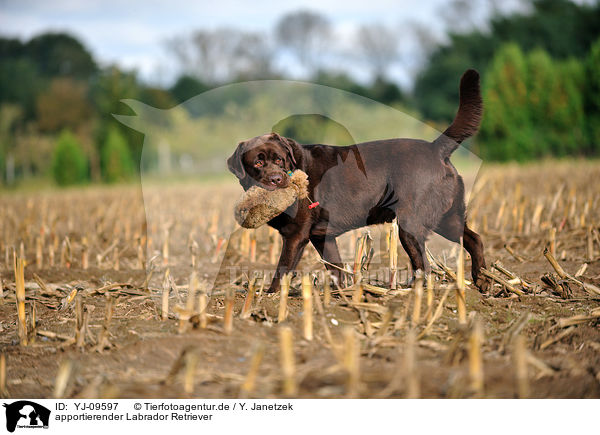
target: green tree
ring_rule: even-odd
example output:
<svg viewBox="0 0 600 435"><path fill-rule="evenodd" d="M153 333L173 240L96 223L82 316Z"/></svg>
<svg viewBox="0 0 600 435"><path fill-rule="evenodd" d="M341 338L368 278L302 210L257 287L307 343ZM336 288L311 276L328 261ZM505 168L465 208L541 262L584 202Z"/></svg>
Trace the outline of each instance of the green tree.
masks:
<svg viewBox="0 0 600 435"><path fill-rule="evenodd" d="M113 118L113 114L133 114L130 108L121 102L122 99L141 99L141 90L135 73L120 70L117 66L111 66L101 71L95 78L91 86L91 92L93 103L100 118L100 122L99 127L96 133L96 143L100 145L106 143L109 130L117 125L117 121ZM140 133L131 129L123 129L122 131L131 155L136 161L140 161L143 144L143 135Z"/></svg>
<svg viewBox="0 0 600 435"><path fill-rule="evenodd" d="M49 77L64 76L68 76L80 79L87 79L93 75L97 70L97 66L91 54L85 46L76 38L66 33L54 33L50 32L39 35L33 38L25 44L24 51L25 55L35 62L42 74Z"/></svg>
<svg viewBox="0 0 600 435"><path fill-rule="evenodd" d="M80 144L70 131L63 130L58 139L53 153L52 164L52 174L54 179L58 185L62 186L82 183L88 180L88 163L84 153Z"/></svg>
<svg viewBox="0 0 600 435"><path fill-rule="evenodd" d="M485 112L478 140L480 155L495 160L525 160L535 155L534 136L532 130L527 87L528 77L526 60L520 48L515 44L508 44L499 50L486 74L483 86L483 93Z"/></svg>
<svg viewBox="0 0 600 435"><path fill-rule="evenodd" d="M126 140L117 127L111 126L108 131L106 139L101 151L101 159L103 176L104 180L110 183L129 180L135 172L134 165Z"/></svg>
<svg viewBox="0 0 600 435"><path fill-rule="evenodd" d="M484 30L476 29L464 32L449 32L448 42L432 50L424 66L417 75L414 90L415 103L417 107L426 118L450 123L456 110L455 103L458 97L456 82L462 73L468 68L475 68L484 73L499 47L510 42L515 43L527 52L539 48L544 49L553 59L584 58L592 42L597 39L600 26L600 2L577 2L566 0L530 0L527 12L518 11L505 15L494 15Z"/></svg>
<svg viewBox="0 0 600 435"><path fill-rule="evenodd" d="M525 56L516 44L507 44L499 50L486 74L484 82L484 104L486 112L483 120L478 143L482 156L497 160L525 160L549 155L560 156L581 154L585 144L585 119L583 99L584 73L582 63L574 58L564 61L552 59L546 51L539 49L534 50Z"/></svg>
<svg viewBox="0 0 600 435"><path fill-rule="evenodd" d="M563 151L553 139L552 123L549 118L548 113L554 97L553 92L557 87L557 76L554 63L546 51L541 49L537 49L527 55L527 62L528 78L527 82L528 102L529 106L522 109L528 109L532 128L532 139L533 157L540 157L552 153L562 155ZM488 111L487 116L494 116L494 114Z"/></svg>
<svg viewBox="0 0 600 435"><path fill-rule="evenodd" d="M88 90L85 83L76 81L70 78L57 78L52 81L49 89L39 95L36 106L38 126L42 131L55 132L66 128L74 130L81 125L89 121L92 114L92 108L88 100Z"/></svg>
<svg viewBox="0 0 600 435"><path fill-rule="evenodd" d="M547 127L551 134L549 139L552 149L556 150L555 154L578 155L585 151L586 139L584 103L583 93L584 89L584 69L582 63L574 58L569 60L556 62L556 70L557 78L555 88L551 91L552 95L547 116L549 123Z"/></svg>
<svg viewBox="0 0 600 435"><path fill-rule="evenodd" d="M202 82L196 78L188 75L183 75L178 78L174 84L170 89L171 94L177 103L181 103L202 93L208 90L210 88Z"/></svg>
<svg viewBox="0 0 600 435"><path fill-rule="evenodd" d="M0 57L2 60L2 65L0 68L0 102L16 104L24 109L24 116L26 120L34 119L36 107L36 98L47 81L40 76L34 63L25 58L4 58Z"/></svg>
<svg viewBox="0 0 600 435"><path fill-rule="evenodd" d="M600 38L592 45L585 62L585 100L584 104L586 117L586 126L588 143L587 152L600 153Z"/></svg>
<svg viewBox="0 0 600 435"><path fill-rule="evenodd" d="M536 156L551 154L557 156L580 154L585 144L585 121L582 96L583 88L583 68L580 61L573 59L562 61L553 60L545 51L539 49L533 51L527 56L528 68L528 87L530 119L534 134L533 140L537 151Z"/></svg>
<svg viewBox="0 0 600 435"><path fill-rule="evenodd" d="M140 95L140 101L148 105L161 109L169 109L176 105L176 103L173 98L171 94L166 90L159 88L147 86L143 86L141 90Z"/></svg>

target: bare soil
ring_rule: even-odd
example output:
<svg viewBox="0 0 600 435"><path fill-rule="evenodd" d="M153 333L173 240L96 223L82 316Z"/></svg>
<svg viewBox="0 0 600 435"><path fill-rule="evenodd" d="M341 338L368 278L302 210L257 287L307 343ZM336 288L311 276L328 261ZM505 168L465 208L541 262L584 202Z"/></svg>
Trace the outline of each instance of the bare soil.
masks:
<svg viewBox="0 0 600 435"><path fill-rule="evenodd" d="M186 184L148 187L143 194L135 187L94 188L41 193L13 193L1 195L0 253L3 294L0 300L0 353L6 356L7 397L46 398L55 395L59 367L71 367L67 386L58 393L67 397L166 397L228 398L244 394L260 398L283 397L277 315L281 296L263 293L260 286L267 285L279 239L264 227L253 233L234 232L231 208L241 189L233 184ZM407 373L407 335L412 324L418 337L415 348L416 369L408 373L416 378L418 398L518 398L600 398L600 321L598 317L564 328L557 320L590 313L600 306L600 296L569 283L570 294L561 294L540 281L543 274L556 274L542 253L545 246L553 243L556 258L567 273L573 275L586 263L588 268L577 279L600 287L600 240L596 239L600 216L598 188L592 181L600 175L599 163L577 162L521 167L484 168L474 186L469 219L484 238L488 268L496 261L530 284L519 297L496 284L487 295L470 286L465 290L469 324L458 324L455 291L450 291L439 316L425 335L427 303L424 299L420 322L413 322L414 293L410 291L376 295L365 291L363 301L374 305L362 309L348 302L353 293L335 294L324 308L324 318L314 309L314 339L303 339L304 310L299 277L293 280L286 325L293 329L298 397L331 398L349 397L405 397L409 393ZM27 346L19 345L12 250L26 257L25 277L28 318L35 302L36 324ZM206 311L210 316L208 328L197 327L197 303L182 332L179 317L185 308L191 270L197 271L202 287L213 292ZM360 348L360 371L358 391L349 391L348 372L325 335L330 330L335 348L343 349L344 329L353 328ZM469 340L476 317L483 323L483 391L473 391L469 366ZM366 280L379 287L387 287L385 271L388 259L385 242L388 226L371 228L376 253ZM521 330L528 356L525 394L517 380L513 331L527 312L529 317ZM88 331L81 347L66 338L75 337L75 300L60 310L73 288L89 315ZM457 247L434 237L429 245L436 257L455 271ZM322 270L315 251L309 246L300 265L301 272L316 273L318 294L323 301ZM266 279L257 279L252 315L244 321L239 317L248 289L248 281L255 271L267 271ZM255 387L249 394L240 392L259 342L264 348ZM233 331L224 334L225 290L235 290ZM107 296L115 300L107 346L97 347L105 319ZM365 229L343 236L339 242L345 259L352 265L354 242ZM446 288L454 281L437 272L431 311L435 310ZM168 320L161 320L161 300L167 268L171 277ZM395 307L390 327L380 333L386 308ZM156 255L151 278L141 263ZM185 392L186 365L192 362L191 387ZM50 290L44 292L33 277L37 274ZM401 270L409 261L399 246ZM42 264L37 264L36 244L41 244ZM83 253L88 249L89 268L83 269ZM168 228L168 261L163 257ZM256 238L255 258L248 252ZM46 332L58 334L54 339L39 334ZM54 245L54 266L49 262ZM194 251L197 265L191 267ZM535 218L538 205L543 209Z"/></svg>

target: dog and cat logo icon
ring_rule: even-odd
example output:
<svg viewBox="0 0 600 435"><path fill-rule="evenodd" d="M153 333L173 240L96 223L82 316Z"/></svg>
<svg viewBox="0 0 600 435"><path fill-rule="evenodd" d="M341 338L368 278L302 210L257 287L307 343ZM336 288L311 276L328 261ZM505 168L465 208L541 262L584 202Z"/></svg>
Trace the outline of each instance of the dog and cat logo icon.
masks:
<svg viewBox="0 0 600 435"><path fill-rule="evenodd" d="M23 429L48 428L51 411L45 407L34 402L25 400L21 400L8 404L4 404L6 416L6 430L11 433L15 431L16 428Z"/></svg>

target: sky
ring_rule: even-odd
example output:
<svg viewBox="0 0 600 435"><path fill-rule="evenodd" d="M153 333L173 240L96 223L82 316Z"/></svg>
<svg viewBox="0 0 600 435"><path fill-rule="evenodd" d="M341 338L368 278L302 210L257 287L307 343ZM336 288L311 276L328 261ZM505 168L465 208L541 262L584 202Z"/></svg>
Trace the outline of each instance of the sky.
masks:
<svg viewBox="0 0 600 435"><path fill-rule="evenodd" d="M399 30L401 59L390 69L390 76L404 86L409 85L422 53L408 23L418 23L430 29L432 38L443 40L448 23L446 11L449 1L439 0L298 0L286 1L260 0L248 1L234 0L200 1L172 0L165 1L151 0L140 1L136 0L0 0L0 35L26 39L45 31L67 31L78 37L102 64L116 63L128 69L135 69L146 82L167 85L173 81L177 73L174 60L165 47L165 41L175 36L186 35L197 29L215 29L221 27L230 27L267 33L271 32L281 15L302 9L321 13L329 19L333 27L335 37L342 45L352 50L354 31L362 24L382 23ZM490 0L477 0L472 20L476 26L484 23L493 5L504 10L517 9L520 4L519 0L500 1ZM359 80L368 78L366 73L350 62L349 73ZM288 62L280 60L284 69ZM291 76L296 68L290 67Z"/></svg>

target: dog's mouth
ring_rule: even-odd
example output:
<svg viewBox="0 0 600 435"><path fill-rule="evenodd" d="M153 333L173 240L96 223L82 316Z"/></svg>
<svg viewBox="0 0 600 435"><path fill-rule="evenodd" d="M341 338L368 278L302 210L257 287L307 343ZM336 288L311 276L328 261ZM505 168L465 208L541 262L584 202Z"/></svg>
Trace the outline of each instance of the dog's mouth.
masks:
<svg viewBox="0 0 600 435"><path fill-rule="evenodd" d="M271 176L261 180L260 183L265 190L273 191L277 189L286 189L289 185L289 176L286 174L278 174L275 176Z"/></svg>
<svg viewBox="0 0 600 435"><path fill-rule="evenodd" d="M273 191L277 189L279 186L271 182L267 182L269 183L261 183L261 187L269 191Z"/></svg>

